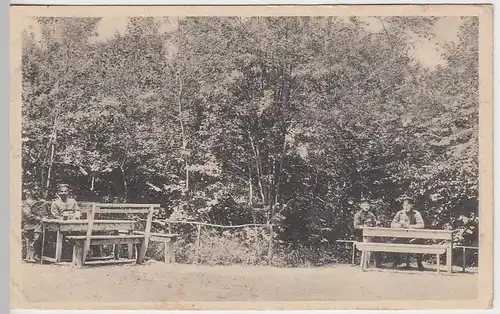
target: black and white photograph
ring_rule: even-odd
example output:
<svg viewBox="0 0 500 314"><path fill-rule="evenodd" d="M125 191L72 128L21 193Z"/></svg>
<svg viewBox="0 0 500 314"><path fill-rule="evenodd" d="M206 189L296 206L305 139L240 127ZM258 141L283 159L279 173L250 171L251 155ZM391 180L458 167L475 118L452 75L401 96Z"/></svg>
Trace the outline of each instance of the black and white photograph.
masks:
<svg viewBox="0 0 500 314"><path fill-rule="evenodd" d="M324 302L346 308L419 308L419 301L441 308L468 306L487 309L492 303L492 182L489 177L492 139L491 76L480 79L483 69L491 72L492 37L480 29L491 30L491 6L440 8L432 6L391 12L389 7L339 14L333 6L320 15L299 7L291 14L247 8L232 8L231 15L213 8L205 14L191 14L188 8L155 7L113 15L113 8L40 8L40 15L28 7L15 7L22 18L11 22L17 34L13 85L11 108L16 108L11 145L13 195L11 208L15 273L10 286L19 308L80 308L112 304L139 309L141 304L162 304L172 309L187 304L239 304L237 308L285 303Z"/></svg>

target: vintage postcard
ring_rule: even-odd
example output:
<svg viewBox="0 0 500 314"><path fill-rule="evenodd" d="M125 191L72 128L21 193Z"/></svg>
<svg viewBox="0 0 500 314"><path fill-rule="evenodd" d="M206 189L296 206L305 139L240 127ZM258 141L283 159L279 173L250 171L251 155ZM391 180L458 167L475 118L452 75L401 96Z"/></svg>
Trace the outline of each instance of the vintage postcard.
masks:
<svg viewBox="0 0 500 314"><path fill-rule="evenodd" d="M11 242L11 308L19 309L386 309L487 309L493 305L493 127L492 76L493 18L491 5L345 5L339 6L11 6L11 144Z"/></svg>

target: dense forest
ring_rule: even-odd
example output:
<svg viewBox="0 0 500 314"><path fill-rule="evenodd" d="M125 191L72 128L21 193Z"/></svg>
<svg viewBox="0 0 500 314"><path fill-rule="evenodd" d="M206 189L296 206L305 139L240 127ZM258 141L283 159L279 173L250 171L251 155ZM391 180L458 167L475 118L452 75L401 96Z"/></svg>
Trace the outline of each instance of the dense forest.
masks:
<svg viewBox="0 0 500 314"><path fill-rule="evenodd" d="M37 187L44 199L54 199L58 183L70 183L77 200L160 203L164 207L156 219L187 220L221 224L272 223L275 227L277 256L310 256L309 263L325 263L340 259L331 248L337 239L352 239L352 219L361 197L368 198L385 226L401 207L398 198L404 194L413 196L429 228L457 229L456 243L478 245L478 18L463 18L456 42L449 42L443 54L444 63L429 69L411 54L416 37L429 41L434 35L432 28L439 18L425 17L390 17L376 18L382 27L374 30L361 18L313 17L190 17L185 18L130 18L125 30L103 39L97 31L101 18L38 18L39 32L27 29L23 35L22 68L22 147L23 189ZM249 229L239 233L249 246L258 243L259 230Z"/></svg>

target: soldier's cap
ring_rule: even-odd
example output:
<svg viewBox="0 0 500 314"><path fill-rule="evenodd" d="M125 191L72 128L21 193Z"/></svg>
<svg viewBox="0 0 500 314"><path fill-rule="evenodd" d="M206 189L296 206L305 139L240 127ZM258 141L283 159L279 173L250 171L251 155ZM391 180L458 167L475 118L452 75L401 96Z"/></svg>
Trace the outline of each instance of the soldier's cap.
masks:
<svg viewBox="0 0 500 314"><path fill-rule="evenodd" d="M60 189L65 188L69 189L69 185L67 184L59 184L58 186L58 190L62 190Z"/></svg>
<svg viewBox="0 0 500 314"><path fill-rule="evenodd" d="M402 195L404 196L400 197L401 202L407 201L408 202L413 204L415 202L413 198L407 195Z"/></svg>
<svg viewBox="0 0 500 314"><path fill-rule="evenodd" d="M364 198L361 198L359 203L361 204L362 203L370 203L372 202L368 199L363 197Z"/></svg>

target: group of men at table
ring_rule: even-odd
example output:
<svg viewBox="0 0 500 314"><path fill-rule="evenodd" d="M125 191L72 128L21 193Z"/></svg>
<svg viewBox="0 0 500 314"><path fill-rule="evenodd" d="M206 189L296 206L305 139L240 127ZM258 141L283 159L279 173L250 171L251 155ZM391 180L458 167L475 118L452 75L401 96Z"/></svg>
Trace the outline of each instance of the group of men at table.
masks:
<svg viewBox="0 0 500 314"><path fill-rule="evenodd" d="M65 213L79 213L80 209L75 199L69 196L69 186L66 184L62 184L58 186L58 198L52 202L49 210L48 203L38 197L39 196L36 190L29 190L25 192L25 199L22 204L22 219L21 221L23 233L23 237L28 240L29 250L34 251L34 257L28 256L27 261L35 261L41 258L42 224L42 219L46 218L59 219L64 219Z"/></svg>
<svg viewBox="0 0 500 314"><path fill-rule="evenodd" d="M61 184L58 188L58 198L51 203L50 210L47 207L47 202L40 200L37 191L27 191L25 200L22 205L22 224L23 236L29 240L30 249L34 252L34 259L37 260L41 258L42 223L43 218L63 219L65 214L69 212L73 213L81 211L75 199L69 196L69 186L65 184ZM414 202L412 198L405 196L401 198L403 202L403 209L397 212L391 223L391 228L404 228L423 229L425 226L421 213L413 209ZM370 202L364 198L360 203L360 210L354 214L354 228L357 241L363 241L362 230L364 226L379 226L380 222L372 211L370 211ZM376 267L381 267L381 257L379 252L374 253ZM401 254L395 254L393 268L401 264ZM418 270L424 270L422 263L422 257L419 253L417 257ZM399 244L408 241L415 244L420 242L414 239L408 240L402 239L398 239ZM406 255L406 265L409 266L409 255Z"/></svg>
<svg viewBox="0 0 500 314"><path fill-rule="evenodd" d="M397 212L391 223L391 228L418 229L422 229L426 226L420 212L414 209L414 201L411 197L404 195L406 196L401 197L403 209ZM380 226L381 222L376 217L374 213L370 209L370 202L364 198L360 203L360 210L354 214L354 227L357 242L363 242L363 227L369 227ZM422 244L422 239L397 239L392 242L395 243L403 243ZM398 266L402 263L402 254L394 254L393 266L394 268ZM381 268L381 257L380 252L374 252L375 263L377 268ZM423 271L422 257L421 253L416 255L418 270ZM406 254L406 266L409 267L411 254ZM378 241L378 239L373 239L373 241Z"/></svg>

